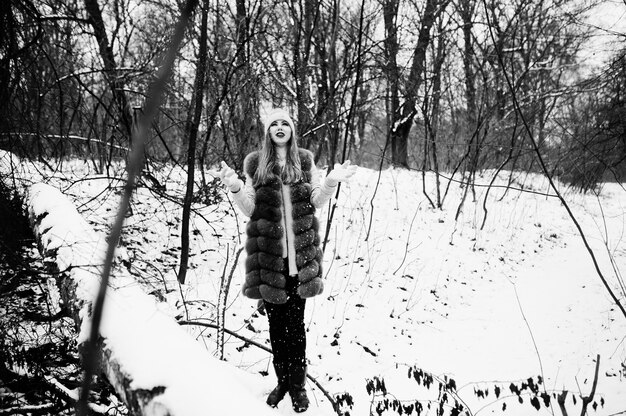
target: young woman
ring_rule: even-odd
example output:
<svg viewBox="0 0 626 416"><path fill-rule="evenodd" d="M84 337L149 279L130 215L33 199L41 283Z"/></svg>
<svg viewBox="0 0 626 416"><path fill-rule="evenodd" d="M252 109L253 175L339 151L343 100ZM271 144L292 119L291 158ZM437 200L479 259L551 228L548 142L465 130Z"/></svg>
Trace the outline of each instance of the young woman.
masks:
<svg viewBox="0 0 626 416"><path fill-rule="evenodd" d="M229 189L239 209L250 218L246 230L246 276L242 294L250 298L263 300L267 311L274 366L278 384L267 398L267 404L275 408L289 391L294 410L301 413L308 408L309 402L305 389L306 375L306 338L304 315L306 299L320 294L323 290L319 225L314 211L325 203L335 191L338 182L350 179L356 172L356 166L347 161L342 165L337 164L321 184L311 151L298 148L293 120L285 110L273 110L266 118L264 125L265 135L261 150L250 153L244 160L245 184L224 161L220 171L213 171Z"/></svg>

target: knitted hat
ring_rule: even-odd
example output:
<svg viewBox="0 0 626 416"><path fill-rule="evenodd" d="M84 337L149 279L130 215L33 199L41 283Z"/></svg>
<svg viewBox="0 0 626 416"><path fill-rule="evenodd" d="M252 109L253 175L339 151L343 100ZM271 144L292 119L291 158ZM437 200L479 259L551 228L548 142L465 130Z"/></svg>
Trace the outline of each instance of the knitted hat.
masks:
<svg viewBox="0 0 626 416"><path fill-rule="evenodd" d="M274 109L269 112L264 121L264 132L267 133L271 124L275 121L280 120L285 120L289 125L292 131L292 137L295 137L295 129L293 121L287 111L282 109Z"/></svg>

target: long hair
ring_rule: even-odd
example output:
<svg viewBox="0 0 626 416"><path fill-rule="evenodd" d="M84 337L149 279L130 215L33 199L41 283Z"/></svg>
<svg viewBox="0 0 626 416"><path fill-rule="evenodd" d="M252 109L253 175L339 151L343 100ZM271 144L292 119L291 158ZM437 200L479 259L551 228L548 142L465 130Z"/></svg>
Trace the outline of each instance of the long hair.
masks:
<svg viewBox="0 0 626 416"><path fill-rule="evenodd" d="M278 163L278 156L273 142L270 136L268 128L265 134L262 148L260 152L259 164L254 179L254 184L266 184L273 176L274 178L279 170L281 180L285 183L294 183L299 181L303 178L299 152L295 132L292 128L291 137L287 144L287 150L285 164L282 170Z"/></svg>

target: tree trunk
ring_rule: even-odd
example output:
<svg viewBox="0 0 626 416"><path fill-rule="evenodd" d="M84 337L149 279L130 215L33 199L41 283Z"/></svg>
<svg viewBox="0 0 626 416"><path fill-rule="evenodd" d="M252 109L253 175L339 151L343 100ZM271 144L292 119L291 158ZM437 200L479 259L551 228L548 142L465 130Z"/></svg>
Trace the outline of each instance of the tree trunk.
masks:
<svg viewBox="0 0 626 416"><path fill-rule="evenodd" d="M245 157L257 144L256 140L259 136L260 131L259 104L259 93L257 77L250 63L250 19L245 0L236 0L236 36L237 50L236 63L237 71L234 75L234 90L238 92L231 110L231 115L235 141L234 146L236 153L231 156L235 166L239 167Z"/></svg>
<svg viewBox="0 0 626 416"><path fill-rule="evenodd" d="M305 147L312 150L317 146L316 160L322 158L323 152L326 151L328 164L331 168L336 160L340 134L339 133L337 99L337 89L336 91L338 73L337 56L337 43L339 27L340 13L338 0L334 0L330 3L325 25L318 26L313 32L317 61L312 64L320 68L316 73L317 93L317 111L312 121L312 127L322 133L310 130L306 138ZM318 138L321 134L322 139Z"/></svg>
<svg viewBox="0 0 626 416"><path fill-rule="evenodd" d="M408 167L408 137L413 123L413 119L417 112L417 96L423 81L426 52L431 40L430 30L437 17L445 8L450 0L427 0L421 23L410 72L408 76L404 96L404 103L400 106L396 106L398 101L394 105L393 101L399 94L398 78L396 74L392 74L391 87L392 100L391 111L391 127L392 163L401 166ZM388 3L393 3L395 7L395 15L389 13L390 17L394 18L394 21L388 23L388 14L385 9L385 24L387 28L390 23L394 26L392 33L396 34L395 20L398 4L397 0L393 0ZM398 71L397 64L392 63L393 67ZM395 42L397 46L397 35Z"/></svg>
<svg viewBox="0 0 626 416"><path fill-rule="evenodd" d="M103 62L105 76L111 88L114 99L117 104L122 126L122 131L127 137L130 144L132 131L132 116L124 89L124 85L122 80L118 73L113 51L109 41L98 0L84 0L85 8L94 31L94 35L98 44L101 58Z"/></svg>
<svg viewBox="0 0 626 416"><path fill-rule="evenodd" d="M474 178L478 166L480 131L480 126L477 117L476 89L475 84L475 75L473 66L474 56L472 41L473 15L475 6L473 0L464 0L459 6L463 27L464 50L463 55L463 63L465 79L466 117L466 126L465 131L468 138L468 154L466 170L467 186L472 188L473 195L475 195L473 178Z"/></svg>
<svg viewBox="0 0 626 416"><path fill-rule="evenodd" d="M443 30L443 20L440 17L438 27L438 39L435 54L433 70L434 78L432 91L432 101L430 115L427 125L428 131L427 140L430 139L428 148L431 154L425 152L424 159L432 161L432 168L436 177L436 207L441 208L443 202L441 198L439 164L437 150L437 138L440 116L440 110L442 75L443 64L447 55L447 45Z"/></svg>
<svg viewBox="0 0 626 416"><path fill-rule="evenodd" d="M355 83L351 95L351 101L346 122L343 147L341 159L341 164L347 159L347 152L354 147L354 122L355 114L358 104L358 99L362 76L363 68L362 50L363 42L364 20L364 16L365 0L362 0L360 9L357 42L356 60L355 73Z"/></svg>
<svg viewBox="0 0 626 416"><path fill-rule="evenodd" d="M11 1L2 1L0 4L0 49L2 56L0 60L0 103L4 103L0 107L0 132L5 133L11 131L10 120L10 106L6 104L10 103L12 98L11 77L11 62L15 59L18 48L17 43L16 23L12 8Z"/></svg>
<svg viewBox="0 0 626 416"><path fill-rule="evenodd" d="M303 133L307 131L312 127L311 107L311 98L308 86L309 64L311 52L313 33L319 12L319 3L313 0L304 0L304 10L300 6L301 16L297 16L297 12L298 6L295 0L292 0L292 15L293 19L296 23L293 47L293 62L296 84L296 99L298 118L298 133Z"/></svg>
<svg viewBox="0 0 626 416"><path fill-rule="evenodd" d="M181 284L185 284L186 274L188 267L189 245L189 226L191 207L195 182L194 177L196 157L196 145L199 126L201 119L203 104L205 77L207 65L208 15L208 0L204 0L201 11L201 23L199 47L199 57L194 85L194 98L195 96L193 119L186 129L189 138L187 158L187 177L186 192L183 205L182 225L181 234L181 256L178 274L178 279Z"/></svg>
<svg viewBox="0 0 626 416"><path fill-rule="evenodd" d="M397 56L399 51L399 47L397 35L397 24L399 0L386 0L383 4L383 14L385 30L385 37L384 41L386 65L385 72L387 79L387 90L386 103L388 120L387 133L387 142L391 142L392 154L392 160L394 163L398 159L397 152L397 143L395 139L395 128L396 116L399 112L400 102L399 96L400 92L400 69L397 64Z"/></svg>

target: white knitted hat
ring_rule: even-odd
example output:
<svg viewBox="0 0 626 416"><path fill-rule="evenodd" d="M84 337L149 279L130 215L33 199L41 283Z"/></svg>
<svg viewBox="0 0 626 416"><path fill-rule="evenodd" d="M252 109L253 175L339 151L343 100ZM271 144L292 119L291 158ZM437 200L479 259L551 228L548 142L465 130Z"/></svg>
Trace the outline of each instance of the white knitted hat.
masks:
<svg viewBox="0 0 626 416"><path fill-rule="evenodd" d="M282 109L275 109L270 111L264 120L264 132L267 133L271 124L275 121L280 120L284 120L288 122L292 131L292 137L295 137L295 128L294 123L287 111Z"/></svg>

